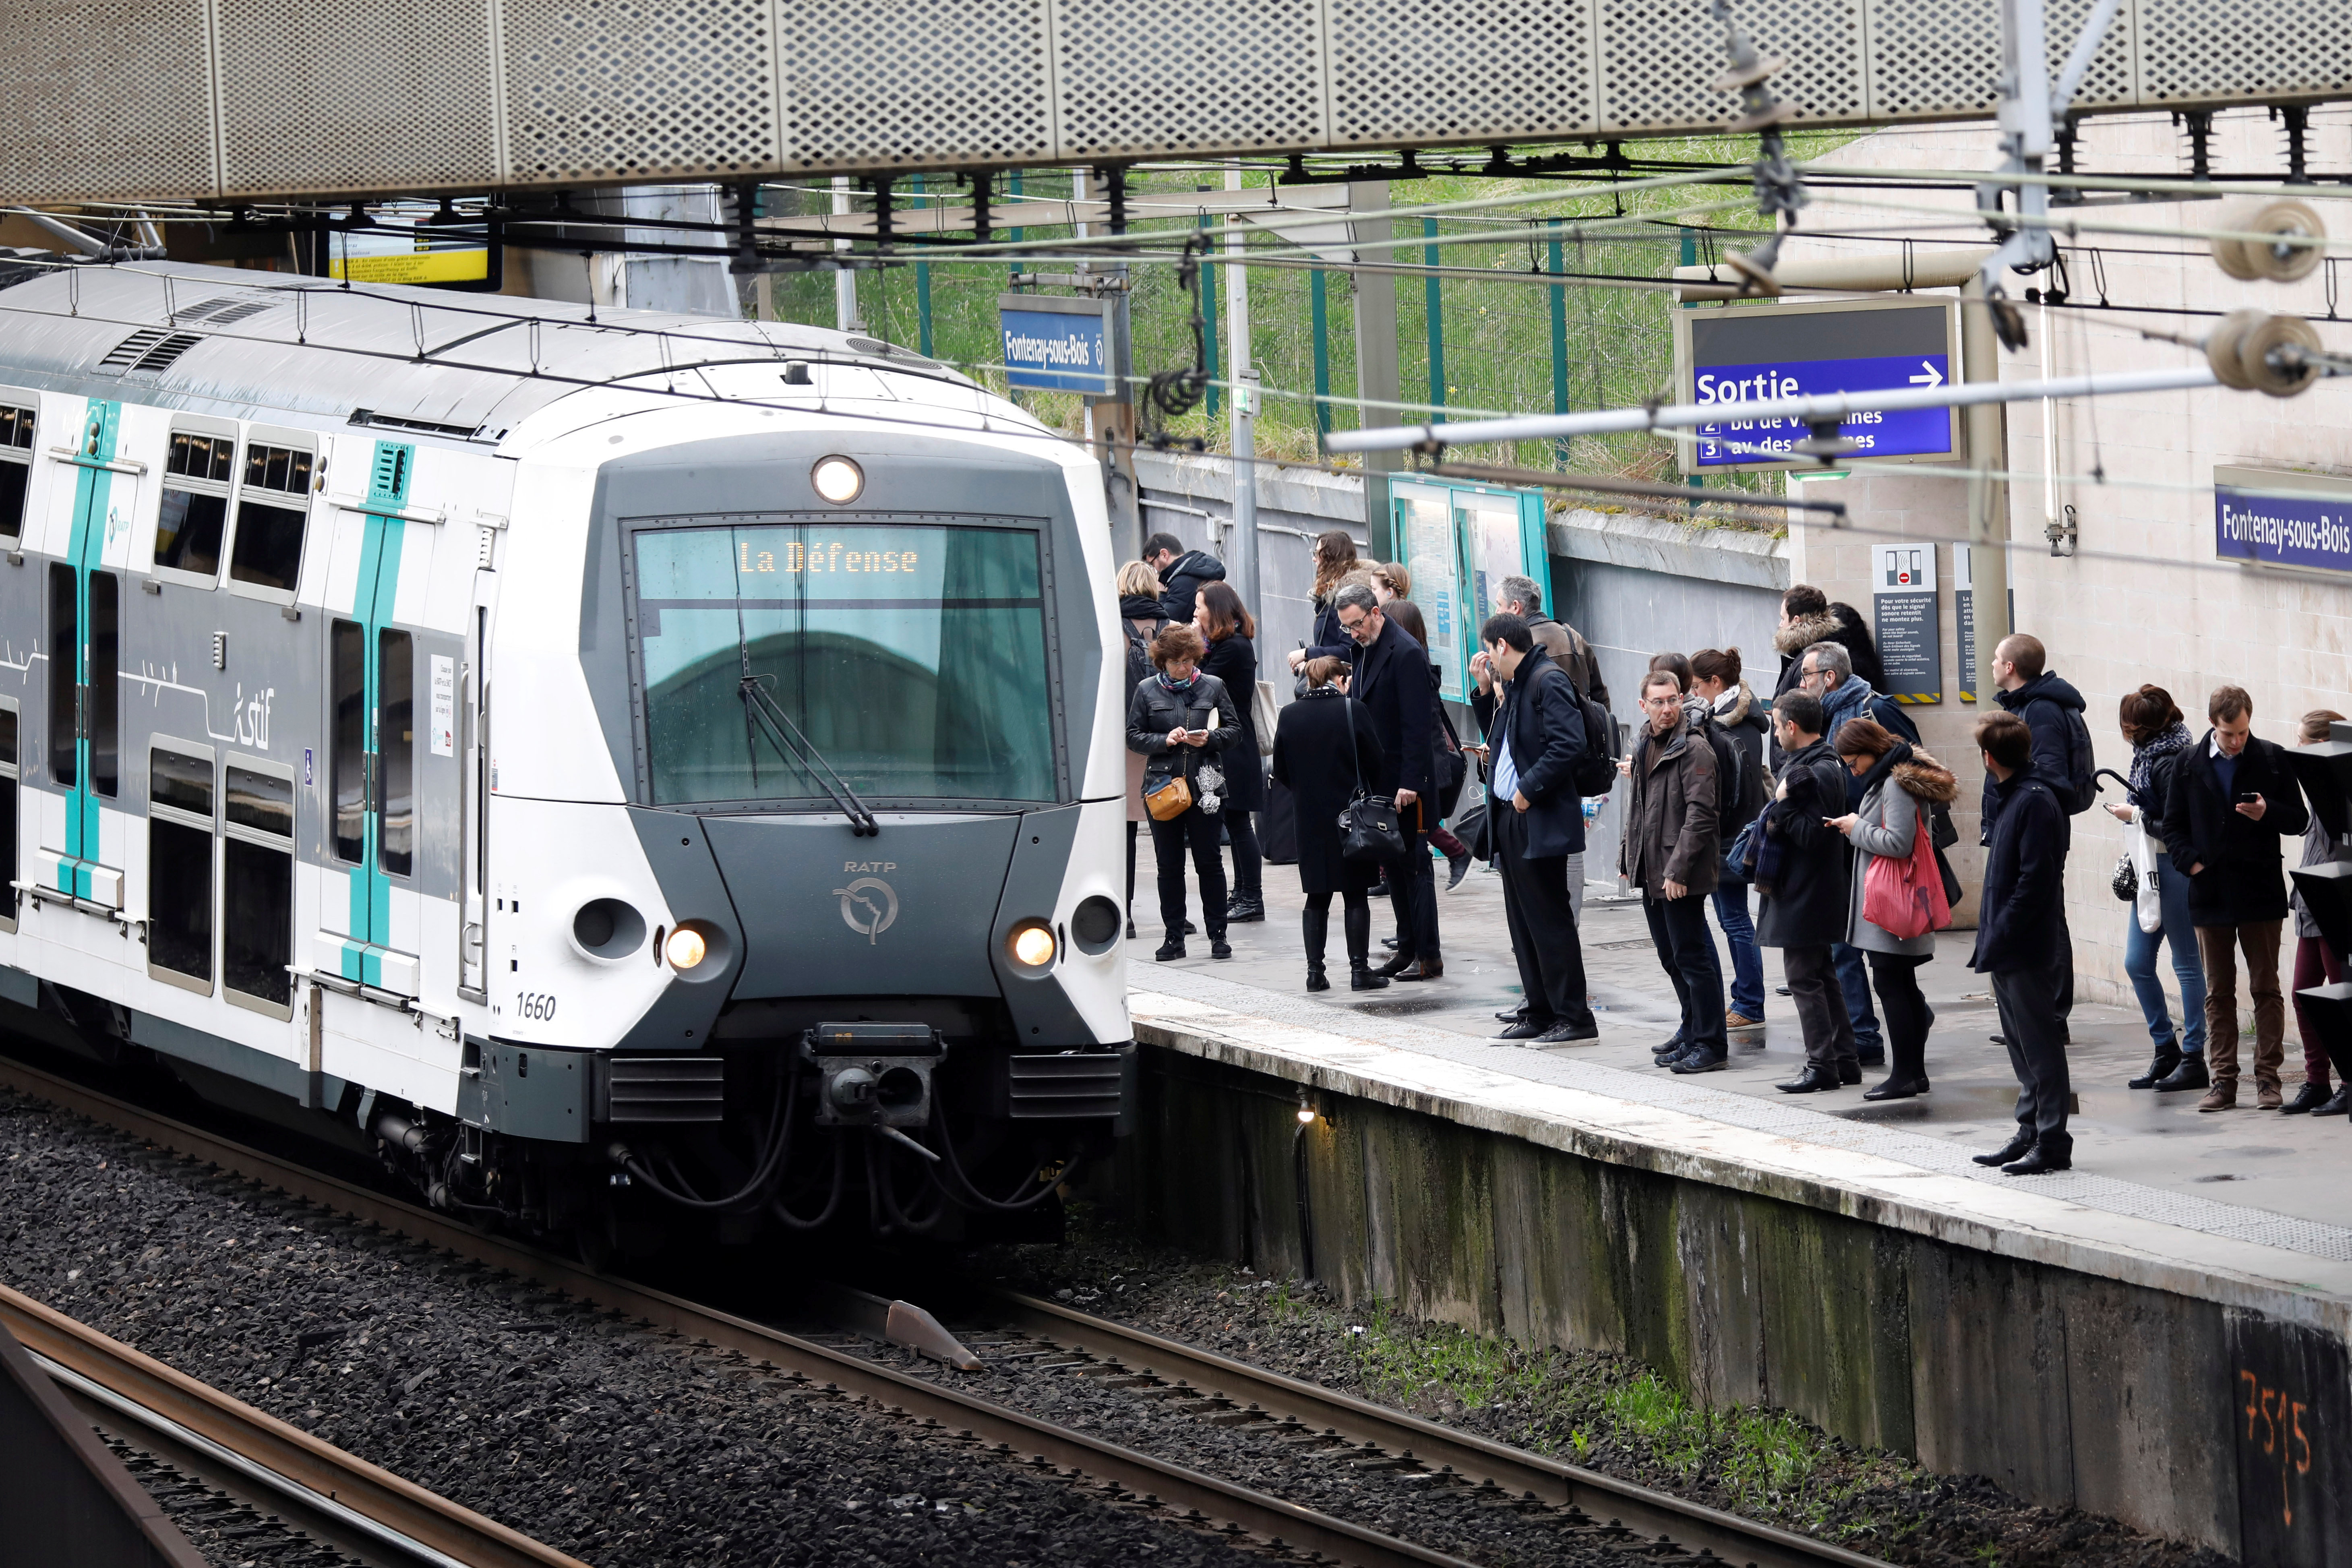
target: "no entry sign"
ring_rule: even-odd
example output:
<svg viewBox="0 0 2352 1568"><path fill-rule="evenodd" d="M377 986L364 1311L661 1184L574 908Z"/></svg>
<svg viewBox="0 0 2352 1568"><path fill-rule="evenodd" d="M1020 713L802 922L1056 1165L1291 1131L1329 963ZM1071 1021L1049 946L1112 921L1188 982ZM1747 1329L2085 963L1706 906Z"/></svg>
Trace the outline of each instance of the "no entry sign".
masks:
<svg viewBox="0 0 2352 1568"><path fill-rule="evenodd" d="M1676 364L1683 401L1726 405L1722 422L1697 427L1695 441L1681 446L1684 472L1777 468L1811 460L1792 455L1794 447L1811 433L1801 423L1782 419L1741 419L1741 403L1804 395L1939 385L1958 378L1957 300L1924 296L1901 300L1789 304L1675 311ZM1857 412L1841 425L1838 435L1854 446L1853 458L1947 461L1958 456L1958 425L1954 409Z"/></svg>

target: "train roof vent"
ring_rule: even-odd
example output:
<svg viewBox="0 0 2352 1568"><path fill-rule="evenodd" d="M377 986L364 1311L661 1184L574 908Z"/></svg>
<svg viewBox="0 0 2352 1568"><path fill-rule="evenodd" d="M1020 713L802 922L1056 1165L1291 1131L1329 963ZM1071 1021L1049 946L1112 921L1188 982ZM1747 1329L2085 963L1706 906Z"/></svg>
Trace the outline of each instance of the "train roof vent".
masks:
<svg viewBox="0 0 2352 1568"><path fill-rule="evenodd" d="M258 314L270 308L270 303L224 296L203 301L176 312L172 319L174 324L206 322L217 327L230 325Z"/></svg>
<svg viewBox="0 0 2352 1568"><path fill-rule="evenodd" d="M854 336L846 339L846 346L857 353L883 357L929 368L938 368L938 363L909 351L880 340L861 336Z"/></svg>
<svg viewBox="0 0 2352 1568"><path fill-rule="evenodd" d="M129 335L101 360L98 370L119 374L162 372L205 340L194 333L167 331L160 329L143 329Z"/></svg>
<svg viewBox="0 0 2352 1568"><path fill-rule="evenodd" d="M483 431L480 425L463 425L382 413L374 410L361 408L353 411L349 419L351 425L358 426L378 426L470 439Z"/></svg>

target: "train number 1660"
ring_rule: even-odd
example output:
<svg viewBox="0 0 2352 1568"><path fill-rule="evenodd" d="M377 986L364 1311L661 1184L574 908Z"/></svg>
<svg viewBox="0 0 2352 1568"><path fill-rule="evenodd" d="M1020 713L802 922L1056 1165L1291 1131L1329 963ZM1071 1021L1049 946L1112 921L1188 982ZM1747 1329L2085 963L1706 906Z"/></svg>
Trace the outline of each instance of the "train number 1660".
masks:
<svg viewBox="0 0 2352 1568"><path fill-rule="evenodd" d="M533 1021L550 1021L556 1015L557 998L551 994L519 993L517 996L517 1011L519 1018Z"/></svg>

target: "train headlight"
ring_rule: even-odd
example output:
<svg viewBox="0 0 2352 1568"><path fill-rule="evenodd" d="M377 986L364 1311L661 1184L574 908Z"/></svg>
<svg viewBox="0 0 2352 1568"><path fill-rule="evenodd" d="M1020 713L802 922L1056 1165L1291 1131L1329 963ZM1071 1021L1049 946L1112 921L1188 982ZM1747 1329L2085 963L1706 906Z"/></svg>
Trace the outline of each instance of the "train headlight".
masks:
<svg viewBox="0 0 2352 1568"><path fill-rule="evenodd" d="M702 934L691 929L680 928L670 934L665 944L665 955L673 969L682 972L692 970L703 963L708 953L708 944Z"/></svg>
<svg viewBox="0 0 2352 1568"><path fill-rule="evenodd" d="M860 466L845 457L831 456L819 460L812 471L812 484L823 498L837 505L845 505L856 500L863 490L864 478Z"/></svg>
<svg viewBox="0 0 2352 1568"><path fill-rule="evenodd" d="M1055 954L1056 943L1052 929L1042 923L1031 923L1019 928L1013 935L1010 945L1011 955L1015 962L1026 967L1041 969L1051 963Z"/></svg>

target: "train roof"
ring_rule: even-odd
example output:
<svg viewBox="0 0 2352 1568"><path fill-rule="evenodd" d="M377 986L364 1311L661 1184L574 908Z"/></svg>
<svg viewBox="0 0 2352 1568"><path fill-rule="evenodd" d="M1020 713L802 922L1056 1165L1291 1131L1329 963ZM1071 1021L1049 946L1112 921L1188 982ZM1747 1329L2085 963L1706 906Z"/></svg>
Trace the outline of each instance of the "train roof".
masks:
<svg viewBox="0 0 2352 1568"><path fill-rule="evenodd" d="M666 387L698 366L796 360L853 363L971 388L975 384L943 365L872 338L792 324L591 307L552 300L389 285L347 285L324 279L163 262L118 265L0 265L0 381L86 394L113 379L129 399L184 407L262 407L427 436L496 443L527 416L586 388Z"/></svg>

